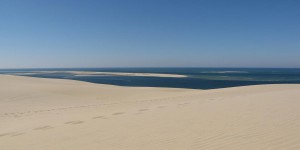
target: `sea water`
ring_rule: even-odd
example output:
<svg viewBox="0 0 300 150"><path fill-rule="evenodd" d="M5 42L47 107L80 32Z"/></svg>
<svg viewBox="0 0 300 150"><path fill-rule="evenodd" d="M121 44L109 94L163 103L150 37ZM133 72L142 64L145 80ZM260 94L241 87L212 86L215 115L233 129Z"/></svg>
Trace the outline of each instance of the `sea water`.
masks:
<svg viewBox="0 0 300 150"><path fill-rule="evenodd" d="M26 76L48 78L70 79L95 83L125 86L150 87L163 87L180 88L203 89L211 89L231 87L251 85L268 84L300 84L300 68L63 68L53 68L51 69L12 69L0 70L0 74L10 74ZM107 75L95 76L75 76L74 74L63 71L81 71L104 72L115 72L138 73L153 73L174 74L185 75L188 76L183 78L173 77L156 77L134 76ZM38 72L40 71L59 71L57 72Z"/></svg>

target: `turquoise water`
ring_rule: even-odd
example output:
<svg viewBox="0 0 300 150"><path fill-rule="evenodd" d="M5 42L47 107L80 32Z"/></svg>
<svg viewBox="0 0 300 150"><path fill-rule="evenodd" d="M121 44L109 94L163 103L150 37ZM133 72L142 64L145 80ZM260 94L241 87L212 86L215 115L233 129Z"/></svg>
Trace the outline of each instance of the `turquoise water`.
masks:
<svg viewBox="0 0 300 150"><path fill-rule="evenodd" d="M77 80L95 83L107 84L125 86L157 87L189 88L196 89L211 89L240 86L264 84L300 84L300 69L298 68L285 69L279 68L209 68L81 68L57 69L18 69L0 70L0 73L5 74L34 73L36 74L22 75L25 76L67 79ZM107 72L116 72L139 73L154 73L177 74L186 75L189 77L183 78L161 77L148 77L126 76L118 76L114 75L104 76L76 76L70 73L62 72L65 71L84 71ZM59 71L61 72L49 73L40 73L36 71Z"/></svg>

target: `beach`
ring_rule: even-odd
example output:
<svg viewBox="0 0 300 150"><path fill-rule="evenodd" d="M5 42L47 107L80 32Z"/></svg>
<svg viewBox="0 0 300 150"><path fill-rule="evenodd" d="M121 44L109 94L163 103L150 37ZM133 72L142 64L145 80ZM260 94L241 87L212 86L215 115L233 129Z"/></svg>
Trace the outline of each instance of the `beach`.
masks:
<svg viewBox="0 0 300 150"><path fill-rule="evenodd" d="M75 76L130 76L147 77L165 77L180 78L189 77L185 75L174 74L170 74L156 73L134 73L116 72L102 72L84 71L34 71L36 72L26 73L13 73L16 75L30 75L43 74L47 74L64 73L71 74Z"/></svg>
<svg viewBox="0 0 300 150"><path fill-rule="evenodd" d="M300 150L300 84L279 84L257 85L205 90L176 88L142 87L132 87L109 85L62 79L51 79L5 75L0 75L0 150L100 150L215 150ZM156 76L152 74L143 74L147 76ZM161 74L164 78L169 75ZM81 76L86 74L77 73Z"/></svg>

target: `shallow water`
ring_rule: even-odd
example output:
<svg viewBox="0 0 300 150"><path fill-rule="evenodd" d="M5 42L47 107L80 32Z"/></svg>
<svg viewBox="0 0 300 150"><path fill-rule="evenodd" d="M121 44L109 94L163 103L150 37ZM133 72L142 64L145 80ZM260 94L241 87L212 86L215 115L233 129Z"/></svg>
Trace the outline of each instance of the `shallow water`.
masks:
<svg viewBox="0 0 300 150"><path fill-rule="evenodd" d="M95 83L107 84L125 86L157 87L189 88L196 89L210 89L230 87L250 85L267 84L282 84L286 83L293 84L300 84L300 69L263 68L81 68L57 69L12 69L0 70L0 73L5 74L14 74L26 76L49 78L53 78L68 79L84 81ZM140 73L153 73L176 74L186 75L189 76L185 78L163 77L151 77L129 76L119 76L115 75L103 76L77 76L63 71L84 71L107 72L117 72ZM42 73L37 71L59 71L61 72L49 73ZM27 73L33 73L31 74L25 74Z"/></svg>

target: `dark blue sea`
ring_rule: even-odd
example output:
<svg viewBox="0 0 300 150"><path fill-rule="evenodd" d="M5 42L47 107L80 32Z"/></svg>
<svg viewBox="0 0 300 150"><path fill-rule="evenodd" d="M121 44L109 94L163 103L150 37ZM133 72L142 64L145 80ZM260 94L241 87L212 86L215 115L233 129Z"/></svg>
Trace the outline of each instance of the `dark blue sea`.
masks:
<svg viewBox="0 0 300 150"><path fill-rule="evenodd" d="M149 87L166 87L179 88L202 89L212 89L241 86L267 84L300 84L300 68L236 68L73 68L65 69L54 68L52 69L4 69L0 70L0 74L9 74L45 78L53 78L77 80L82 81L105 84L124 86ZM115 75L99 76L75 76L74 74L65 72L63 71L83 71L106 72L115 72L138 73L154 73L175 74L186 75L189 76L185 78L167 77L151 77L129 76L119 76ZM58 72L49 72L47 73L38 71L60 71ZM25 74L27 73L34 73L32 74Z"/></svg>

